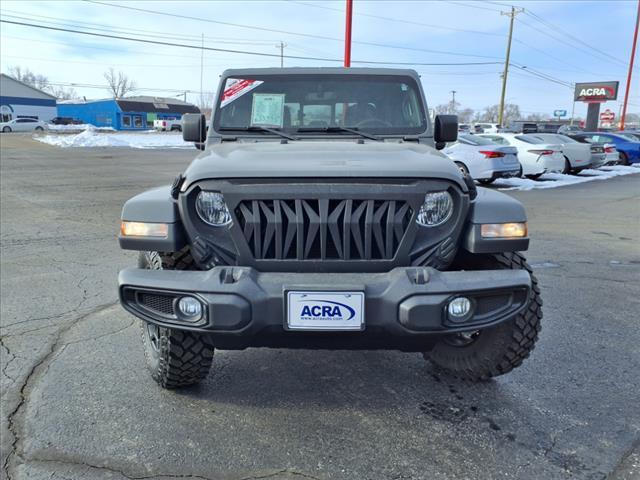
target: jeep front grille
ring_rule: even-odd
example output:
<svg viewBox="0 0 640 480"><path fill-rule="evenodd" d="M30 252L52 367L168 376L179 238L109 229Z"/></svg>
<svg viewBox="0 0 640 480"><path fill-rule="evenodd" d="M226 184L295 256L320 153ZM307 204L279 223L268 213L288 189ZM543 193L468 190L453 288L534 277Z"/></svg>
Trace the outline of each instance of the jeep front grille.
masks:
<svg viewBox="0 0 640 480"><path fill-rule="evenodd" d="M389 260L394 258L413 216L413 211L406 201L390 200L311 199L289 199L285 200L244 200L238 203L235 212L243 236L255 260Z"/></svg>

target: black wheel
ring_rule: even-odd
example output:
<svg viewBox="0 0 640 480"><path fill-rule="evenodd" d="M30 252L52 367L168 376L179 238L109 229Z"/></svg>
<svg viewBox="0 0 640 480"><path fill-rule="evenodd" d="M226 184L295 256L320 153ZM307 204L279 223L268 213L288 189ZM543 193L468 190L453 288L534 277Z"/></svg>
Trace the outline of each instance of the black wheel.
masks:
<svg viewBox="0 0 640 480"><path fill-rule="evenodd" d="M463 176L469 176L469 171L467 167L464 163L456 161L457 162L454 162L458 168L461 172Z"/></svg>
<svg viewBox="0 0 640 480"><path fill-rule="evenodd" d="M626 166L630 165L630 163L627 154L623 152L619 152L619 164L622 165Z"/></svg>
<svg viewBox="0 0 640 480"><path fill-rule="evenodd" d="M483 185L488 185L494 182L496 180L493 178L489 178L491 179L478 179L478 182Z"/></svg>
<svg viewBox="0 0 640 480"><path fill-rule="evenodd" d="M541 176L543 174L536 174L534 175L526 175L526 178L533 180L538 180Z"/></svg>
<svg viewBox="0 0 640 480"><path fill-rule="evenodd" d="M444 337L429 351L424 353L424 357L445 372L455 377L475 381L486 380L492 377L507 373L521 365L533 349L538 338L538 334L541 328L542 310L542 302L537 280L526 260L520 253L502 253L504 254L462 255L454 262L454 268L469 270L490 269L523 269L531 274L532 287L527 308L512 320L487 329L477 330Z"/></svg>
<svg viewBox="0 0 640 480"><path fill-rule="evenodd" d="M170 130L171 131L176 131L181 132L182 130L181 126L172 126Z"/></svg>
<svg viewBox="0 0 640 480"><path fill-rule="evenodd" d="M562 171L563 174L569 174L573 171L572 170L571 164L569 160L565 155L565 160L564 167Z"/></svg>
<svg viewBox="0 0 640 480"><path fill-rule="evenodd" d="M6 126L4 128L3 126L2 132L7 133L11 132L12 131L10 127Z"/></svg>
<svg viewBox="0 0 640 480"><path fill-rule="evenodd" d="M36 128L35 126L35 131L44 131L43 127L39 126L37 126Z"/></svg>
<svg viewBox="0 0 640 480"><path fill-rule="evenodd" d="M154 380L164 388L172 389L195 384L206 378L212 363L214 348L210 335L160 327L154 324L142 321L141 325L144 350L147 365ZM153 252L141 252L139 258L139 268L162 269L191 270L196 269L188 247L180 251L168 254Z"/></svg>

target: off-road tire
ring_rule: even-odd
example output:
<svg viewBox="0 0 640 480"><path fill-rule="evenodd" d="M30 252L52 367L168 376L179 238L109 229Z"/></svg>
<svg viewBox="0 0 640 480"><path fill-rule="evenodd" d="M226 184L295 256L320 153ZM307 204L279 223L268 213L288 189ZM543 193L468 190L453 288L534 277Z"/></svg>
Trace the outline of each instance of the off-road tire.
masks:
<svg viewBox="0 0 640 480"><path fill-rule="evenodd" d="M542 313L542 302L537 280L523 255L517 253L511 253L476 255L468 254L456 260L457 267L469 270L487 269L491 270L506 269L526 270L531 276L532 287L526 309L512 320L487 329L479 330L469 344L457 345L451 341L453 337L441 339L431 350L423 354L425 358L449 375L466 380L481 381L507 373L521 365L534 348L541 327Z"/></svg>
<svg viewBox="0 0 640 480"><path fill-rule="evenodd" d="M154 380L164 388L171 389L193 385L205 379L211 366L214 352L214 347L210 336L206 334L153 326L145 321L141 322L144 351L147 365ZM139 258L139 268L152 269L195 270L196 266L188 247L177 252L169 253L147 252L141 252Z"/></svg>

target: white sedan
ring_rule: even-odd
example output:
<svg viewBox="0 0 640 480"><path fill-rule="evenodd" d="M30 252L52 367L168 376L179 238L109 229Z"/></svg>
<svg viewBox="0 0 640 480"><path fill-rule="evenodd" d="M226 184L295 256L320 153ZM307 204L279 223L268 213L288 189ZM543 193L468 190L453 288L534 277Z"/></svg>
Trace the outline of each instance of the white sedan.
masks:
<svg viewBox="0 0 640 480"><path fill-rule="evenodd" d="M459 134L457 141L448 145L442 152L449 156L463 172L470 174L472 178L483 184L488 184L499 178L514 177L520 177L522 173L522 168L518 160L516 147L497 145L490 140L473 134Z"/></svg>
<svg viewBox="0 0 640 480"><path fill-rule="evenodd" d="M45 122L30 118L17 118L9 121L0 123L0 132L6 133L13 132L21 132L40 131L44 131L47 126Z"/></svg>
<svg viewBox="0 0 640 480"><path fill-rule="evenodd" d="M518 148L518 158L522 166L524 175L532 179L536 179L546 172L562 172L565 165L565 158L563 154L561 145L554 143L553 144L547 143L529 134L498 133L500 134L481 134L480 136L487 138L499 145L509 145Z"/></svg>
<svg viewBox="0 0 640 480"><path fill-rule="evenodd" d="M565 135L548 133L541 133L537 134L529 134L533 137L537 138L546 143L557 143L561 145L563 154L565 158L565 165L562 173L568 174L571 173L577 173L591 166L591 149L589 145L579 142Z"/></svg>

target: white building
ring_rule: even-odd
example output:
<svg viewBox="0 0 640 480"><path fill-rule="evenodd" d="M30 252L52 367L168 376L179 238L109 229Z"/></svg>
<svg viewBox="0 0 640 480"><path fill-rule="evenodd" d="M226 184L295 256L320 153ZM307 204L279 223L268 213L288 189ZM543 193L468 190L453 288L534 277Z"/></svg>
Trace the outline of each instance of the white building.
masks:
<svg viewBox="0 0 640 480"><path fill-rule="evenodd" d="M4 74L0 74L0 121L4 122L9 120L23 117L28 118L34 118L39 120L48 121L57 116L56 98L51 95L17 80Z"/></svg>

